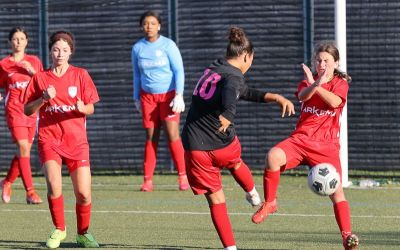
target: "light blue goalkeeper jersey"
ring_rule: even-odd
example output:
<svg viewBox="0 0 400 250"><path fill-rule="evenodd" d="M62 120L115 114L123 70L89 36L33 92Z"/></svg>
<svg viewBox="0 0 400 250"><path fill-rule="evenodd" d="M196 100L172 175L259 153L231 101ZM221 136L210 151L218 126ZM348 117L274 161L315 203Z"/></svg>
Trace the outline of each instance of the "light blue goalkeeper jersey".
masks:
<svg viewBox="0 0 400 250"><path fill-rule="evenodd" d="M150 42L143 38L134 44L131 55L132 59L133 75L133 100L140 100L140 90L150 93L156 94L165 93L174 90L179 94L183 94L184 86L184 69L181 55L175 43L171 39L161 36L154 42Z"/></svg>

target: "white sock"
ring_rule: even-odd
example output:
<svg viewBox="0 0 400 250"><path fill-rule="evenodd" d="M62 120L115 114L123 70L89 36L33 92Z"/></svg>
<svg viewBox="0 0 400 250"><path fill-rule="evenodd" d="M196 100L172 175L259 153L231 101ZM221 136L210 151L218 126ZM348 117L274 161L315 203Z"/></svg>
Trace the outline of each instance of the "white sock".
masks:
<svg viewBox="0 0 400 250"><path fill-rule="evenodd" d="M224 250L237 250L237 247L235 246L231 246L224 248Z"/></svg>
<svg viewBox="0 0 400 250"><path fill-rule="evenodd" d="M248 192L250 195L254 195L254 194L258 193L255 187L255 185L252 190Z"/></svg>

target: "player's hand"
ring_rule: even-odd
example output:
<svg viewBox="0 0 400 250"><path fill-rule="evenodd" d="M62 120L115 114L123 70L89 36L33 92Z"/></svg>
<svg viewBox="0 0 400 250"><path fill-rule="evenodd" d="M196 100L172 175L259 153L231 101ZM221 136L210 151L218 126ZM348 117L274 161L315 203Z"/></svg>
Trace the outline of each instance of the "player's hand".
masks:
<svg viewBox="0 0 400 250"><path fill-rule="evenodd" d="M230 126L231 122L223 116L221 115L219 115L219 119L221 126L218 130L218 132L225 133L228 127Z"/></svg>
<svg viewBox="0 0 400 250"><path fill-rule="evenodd" d="M286 113L288 117L289 116L296 114L295 113L294 105L291 101L280 95L277 95L276 102L280 105L282 110L281 117L284 117Z"/></svg>
<svg viewBox="0 0 400 250"><path fill-rule="evenodd" d="M0 101L4 100L3 99L3 97L0 92Z"/></svg>
<svg viewBox="0 0 400 250"><path fill-rule="evenodd" d="M176 113L180 113L184 111L185 109L185 104L183 98L184 97L180 94L176 94L176 95L169 105L172 109L172 111Z"/></svg>
<svg viewBox="0 0 400 250"><path fill-rule="evenodd" d="M142 111L140 100L134 100L134 103L137 111L138 111L141 115Z"/></svg>
<svg viewBox="0 0 400 250"><path fill-rule="evenodd" d="M27 71L30 75L34 75L36 72L32 65L27 61L23 60L24 61L20 61L19 63L21 66L22 67L26 70L27 70Z"/></svg>
<svg viewBox="0 0 400 250"><path fill-rule="evenodd" d="M309 67L303 63L301 64L302 66L305 78L309 84L313 84L315 81L312 73Z"/></svg>
<svg viewBox="0 0 400 250"><path fill-rule="evenodd" d="M76 109L81 113L86 114L86 106L82 100L78 97L77 98Z"/></svg>
<svg viewBox="0 0 400 250"><path fill-rule="evenodd" d="M53 85L49 85L46 90L43 91L43 93L42 97L45 101L49 101L49 100L54 98L56 95L56 90L54 86Z"/></svg>
<svg viewBox="0 0 400 250"><path fill-rule="evenodd" d="M330 66L326 66L326 67L322 75L320 76L319 81L319 85L329 82L332 78L334 74L334 68Z"/></svg>

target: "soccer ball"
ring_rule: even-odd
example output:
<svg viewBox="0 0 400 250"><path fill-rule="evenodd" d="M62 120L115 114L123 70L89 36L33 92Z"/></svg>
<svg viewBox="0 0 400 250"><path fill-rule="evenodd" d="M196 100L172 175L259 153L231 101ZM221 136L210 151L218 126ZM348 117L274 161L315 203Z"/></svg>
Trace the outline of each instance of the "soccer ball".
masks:
<svg viewBox="0 0 400 250"><path fill-rule="evenodd" d="M340 177L334 166L328 163L320 163L311 168L308 175L308 185L311 190L315 193L322 196L327 196L332 194L336 191L340 184Z"/></svg>

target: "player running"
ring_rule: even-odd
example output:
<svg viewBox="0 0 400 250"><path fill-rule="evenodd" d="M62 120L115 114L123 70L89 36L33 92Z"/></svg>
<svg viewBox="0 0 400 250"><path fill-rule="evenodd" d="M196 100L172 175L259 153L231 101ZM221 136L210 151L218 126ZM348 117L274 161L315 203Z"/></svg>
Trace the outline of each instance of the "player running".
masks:
<svg viewBox="0 0 400 250"><path fill-rule="evenodd" d="M222 187L220 170L225 167L230 171L236 181L246 191L246 199L255 207L261 203L260 198L256 190L252 175L248 167L241 158L241 146L236 134L234 126L234 118L236 114L236 106L239 99L255 102L277 102L282 108L282 117L287 113L290 117L294 112L294 107L292 103L281 95L261 91L248 87L245 83L244 75L251 66L254 54L253 45L240 27L231 27L225 58L216 60L206 69L196 85L192 97L192 101L182 133L182 138L185 150L185 156L187 172L190 185L195 195L204 194L209 204L211 217L224 248L228 250L237 250L232 228L227 210L224 193Z"/></svg>
<svg viewBox="0 0 400 250"><path fill-rule="evenodd" d="M77 231L76 242L82 247L99 247L98 243L88 231L91 212L91 179L89 155L89 148L86 131L86 116L94 113L94 104L100 100L94 83L86 70L69 64L69 60L74 51L75 45L72 33L64 31L57 31L50 36L49 47L52 60L52 65L48 70L35 74L27 88L24 96L25 114L29 115L39 111L39 127L38 148L48 189L48 200L50 212L55 229L51 234L45 245L50 248L57 248L66 237L66 229L64 215L64 200L62 192L62 163L66 164L72 180L76 201Z"/></svg>
<svg viewBox="0 0 400 250"><path fill-rule="evenodd" d="M276 145L268 152L264 177L264 195L265 201L258 211L252 216L252 221L257 224L263 222L268 216L276 211L278 207L276 198L281 172L294 168L302 164L313 166L324 162L332 164L341 176L342 172L339 155L339 148L340 117L347 99L347 95L351 78L345 73L339 71L339 52L335 45L330 43L324 43L316 48L314 60L316 73L315 77L306 65L302 65L306 78L299 85L296 94L301 103L301 113L296 128L289 137ZM330 196L333 206L335 217L340 229L343 240L345 250L356 249L359 241L356 235L352 234L350 214L350 209L341 184L337 191Z"/></svg>
<svg viewBox="0 0 400 250"><path fill-rule="evenodd" d="M41 204L42 200L36 192L33 184L31 171L30 156L33 141L35 136L36 128L36 121L37 117L35 113L29 116L25 116L23 103L20 102L20 97L34 74L43 70L42 62L35 56L26 54L25 50L28 44L28 34L22 27L15 27L10 30L8 38L11 48L11 54L0 61L0 87L5 88L5 115L7 124L14 142L17 146L18 150L18 154L13 157L11 164L6 177L0 183L0 187L2 190L2 199L4 203L10 203L12 191L11 186L18 176L20 175L26 192L26 202L29 204Z"/></svg>
<svg viewBox="0 0 400 250"><path fill-rule="evenodd" d="M175 43L171 40L159 34L161 27L161 19L159 14L154 11L146 11L141 17L139 22L145 37L136 42L132 49L133 83L134 81L133 97L137 110L142 114L143 122L143 126L146 130L146 140L145 144L143 168L144 174L144 182L141 187L141 191L148 192L153 191L153 177L156 164L156 156L160 134L160 127L163 126L168 139L168 146L174 163L177 169L178 175L179 189L182 191L189 189L189 185L187 179L184 158L184 152L181 139L179 135L179 129L180 113L184 111L185 105L183 98L184 84L184 70L181 55Z"/></svg>

